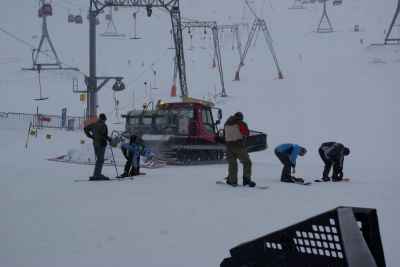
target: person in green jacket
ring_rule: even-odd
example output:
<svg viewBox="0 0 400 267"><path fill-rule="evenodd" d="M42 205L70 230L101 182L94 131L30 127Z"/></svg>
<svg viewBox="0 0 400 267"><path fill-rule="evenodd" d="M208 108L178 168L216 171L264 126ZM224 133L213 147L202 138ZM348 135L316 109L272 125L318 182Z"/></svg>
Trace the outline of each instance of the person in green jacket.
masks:
<svg viewBox="0 0 400 267"><path fill-rule="evenodd" d="M88 179L92 181L99 180L109 180L109 178L101 173L104 161L104 156L107 144L107 141L111 143L111 139L108 135L108 130L107 126L105 122L108 119L104 113L101 113L97 121L88 125L84 127L84 132L88 138L93 139L93 145L96 158L95 167L94 171L93 176Z"/></svg>
<svg viewBox="0 0 400 267"><path fill-rule="evenodd" d="M255 187L256 183L251 180L251 175L252 163L248 153L245 147L245 138L249 136L250 132L247 125L243 120L243 116L242 112L237 112L232 116L230 116L227 120L224 125L224 135L229 167L228 168L228 172L227 183L235 188L238 184L238 166L237 162L238 158L243 165L243 186Z"/></svg>

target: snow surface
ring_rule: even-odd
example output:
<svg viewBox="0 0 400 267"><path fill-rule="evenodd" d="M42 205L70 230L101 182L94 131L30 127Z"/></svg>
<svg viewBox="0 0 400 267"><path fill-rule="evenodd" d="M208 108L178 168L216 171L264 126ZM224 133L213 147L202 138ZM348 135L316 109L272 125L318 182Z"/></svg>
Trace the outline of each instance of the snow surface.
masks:
<svg viewBox="0 0 400 267"><path fill-rule="evenodd" d="M221 89L217 69L211 68L213 54L210 33L206 39L206 49L199 49L201 29L192 29L194 50L189 50L190 40L187 32L184 40L189 96L213 100L223 111L223 120L240 109L251 129L268 133L268 150L251 154L253 165L253 178L259 185L271 185L267 191L214 185L216 181L226 176L227 165L184 167L168 166L161 169L146 170L147 174L131 181L88 183L76 183L74 179L85 179L92 174L93 166L52 162L46 160L65 154L71 150L82 151L81 139L88 141L82 132L40 128L37 137L30 136L27 150L28 122L0 118L1 175L0 198L0 266L217 266L229 253L229 248L342 205L377 209L387 266L400 266L398 255L400 232L398 160L400 156L399 126L400 110L398 106L400 58L399 46L370 46L375 43L382 43L393 16L397 1L345 0L341 6L334 7L328 2L328 14L334 29L333 33L315 33L322 11L322 5L317 3L300 10L289 9L293 1L269 0L255 2L258 15L266 20L284 79L280 80L265 41L261 33L257 37L255 46L251 46L238 82L233 80L239 60L228 32L221 36L222 62L228 98L213 97ZM138 33L143 39L134 41L127 38L133 34L132 9L120 9L113 17L119 32L127 34L126 38L107 38L99 35L105 31L106 23L103 14L97 30L97 76L123 76L127 90L113 94L110 83L98 93L99 111L107 114L109 129L123 130L122 119L116 116L115 100L119 101L118 114L123 114L149 100L179 101L178 97L169 97L173 73L173 52L167 49L170 45L170 20L165 12L155 9L150 19L142 9L138 14ZM83 116L85 105L72 90L73 78L77 77L80 91L85 89L83 75L88 73L88 22L81 25L67 23L67 13L78 14L81 8L84 16L90 1L67 0L53 0L54 16L48 18L49 33L61 61L69 65L79 67L81 72L53 70L41 72L43 96L49 96L48 100L40 102L33 100L39 96L38 73L20 70L31 65L31 47L0 31L0 111L36 113L37 106L42 114L60 114L63 107L68 108L68 115ZM273 153L273 148L283 142L297 143L308 148L308 155L298 159L297 175L312 180L321 176L323 165L316 151L321 143L330 140L341 142L351 148L351 155L345 159L345 176L352 178L350 183L319 183L308 187L279 183L281 165ZM15 0L7 3L0 11L0 27L36 48L41 35L41 20L37 18L38 1ZM241 0L199 1L181 0L182 17L200 20L216 20L219 24L252 23L253 19ZM105 166L103 173L112 177L116 174L115 167ZM241 27L241 40L243 48L247 39L246 27ZM360 26L360 32L353 32L355 24Z"/></svg>

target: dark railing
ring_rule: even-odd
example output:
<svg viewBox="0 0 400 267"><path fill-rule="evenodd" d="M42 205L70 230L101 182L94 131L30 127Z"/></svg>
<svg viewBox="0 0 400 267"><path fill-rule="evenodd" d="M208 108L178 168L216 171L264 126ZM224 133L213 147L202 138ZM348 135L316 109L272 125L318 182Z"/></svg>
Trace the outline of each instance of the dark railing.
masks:
<svg viewBox="0 0 400 267"><path fill-rule="evenodd" d="M6 118L31 122L33 126L37 127L52 128L65 128L69 130L79 129L83 129L84 123L85 118L83 117L65 116L63 119L63 116L59 115L35 114L24 113L4 112L0 112L0 118Z"/></svg>

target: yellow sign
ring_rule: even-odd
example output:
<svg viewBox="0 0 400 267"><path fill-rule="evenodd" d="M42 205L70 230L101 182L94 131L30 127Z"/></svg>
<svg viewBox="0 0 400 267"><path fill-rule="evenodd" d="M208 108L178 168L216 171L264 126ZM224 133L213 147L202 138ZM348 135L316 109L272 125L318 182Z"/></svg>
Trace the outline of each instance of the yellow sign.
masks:
<svg viewBox="0 0 400 267"><path fill-rule="evenodd" d="M83 102L86 100L86 94L85 93L81 93L80 96L80 101Z"/></svg>

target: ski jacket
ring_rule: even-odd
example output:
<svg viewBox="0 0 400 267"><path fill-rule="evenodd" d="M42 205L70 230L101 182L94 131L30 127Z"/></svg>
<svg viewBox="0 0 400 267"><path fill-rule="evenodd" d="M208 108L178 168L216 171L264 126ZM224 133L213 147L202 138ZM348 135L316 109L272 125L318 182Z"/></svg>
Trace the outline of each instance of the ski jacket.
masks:
<svg viewBox="0 0 400 267"><path fill-rule="evenodd" d="M302 150L302 147L296 144L282 144L278 146L275 149L276 152L289 155L289 159L292 167L295 168L296 164L296 160L298 155L299 155Z"/></svg>
<svg viewBox="0 0 400 267"><path fill-rule="evenodd" d="M86 136L92 139L93 139L93 146L97 146L98 147L103 146L107 146L107 140L112 140L108 136L108 130L107 125L106 125L104 120L100 119L98 121L88 125L84 127L84 132Z"/></svg>
<svg viewBox="0 0 400 267"><path fill-rule="evenodd" d="M129 155L129 154L133 154L132 161L134 167L140 167L136 165L138 165L140 161L140 156L143 156L145 161L147 161L155 157L155 155L151 150L147 148L143 145L136 143L124 143L121 145L121 149L127 159Z"/></svg>
<svg viewBox="0 0 400 267"><path fill-rule="evenodd" d="M239 146L244 147L245 143L245 138L249 136L249 130L247 125L244 121L240 120L239 120L233 116L230 116L224 125L224 135L226 144L235 146Z"/></svg>
<svg viewBox="0 0 400 267"><path fill-rule="evenodd" d="M336 142L325 142L327 143L323 143L320 148L323 152L327 160L337 160L344 156L343 155L342 153L344 148L344 145Z"/></svg>

